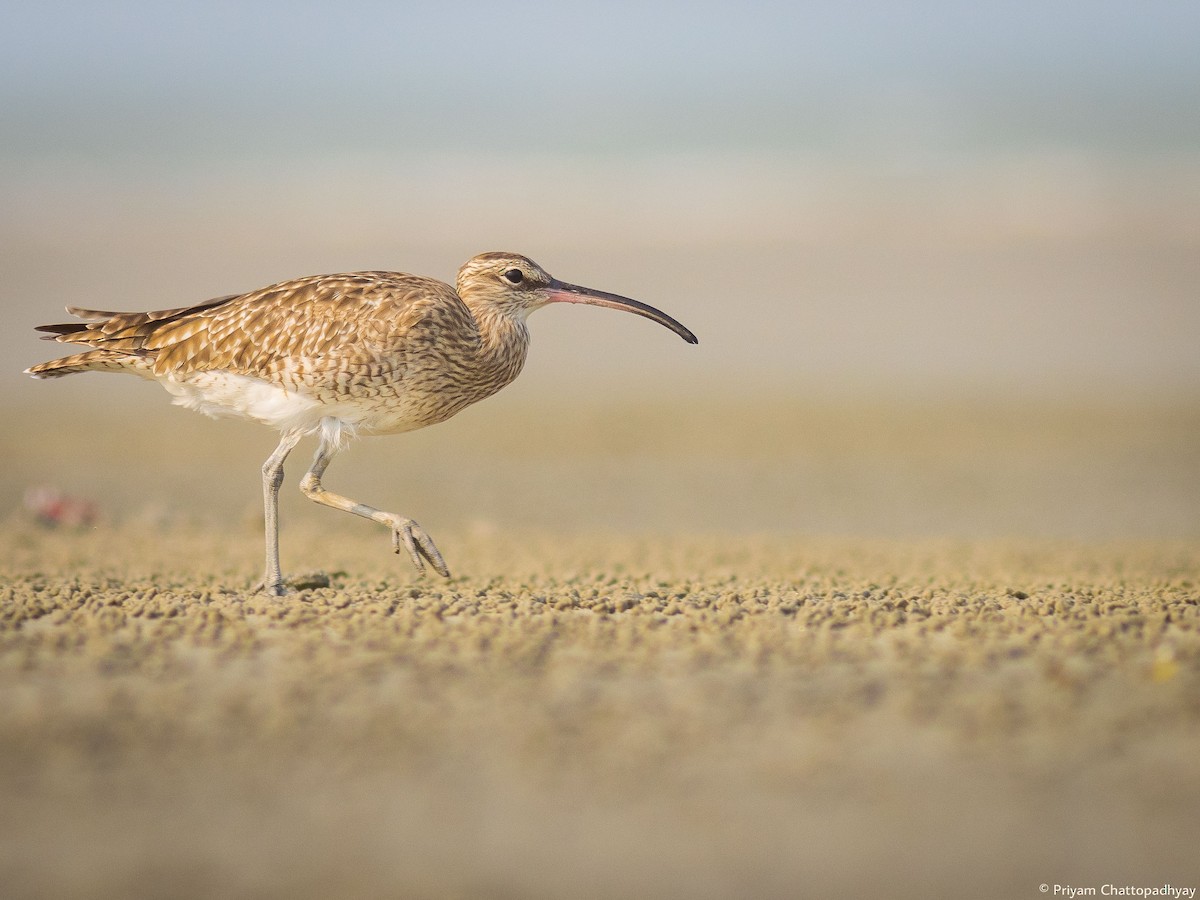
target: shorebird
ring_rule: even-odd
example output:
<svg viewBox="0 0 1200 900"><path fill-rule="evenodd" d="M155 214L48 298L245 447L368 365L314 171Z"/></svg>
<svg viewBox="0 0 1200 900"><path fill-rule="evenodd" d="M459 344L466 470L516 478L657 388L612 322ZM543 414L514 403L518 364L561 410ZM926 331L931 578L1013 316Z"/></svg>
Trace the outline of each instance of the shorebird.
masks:
<svg viewBox="0 0 1200 900"><path fill-rule="evenodd" d="M356 436L401 433L441 422L514 381L524 365L529 345L527 314L553 302L588 304L628 311L660 323L694 345L696 335L664 312L632 299L559 281L527 257L503 251L477 255L458 269L456 287L429 277L382 271L304 277L186 307L151 312L116 312L67 307L81 322L40 326L46 340L85 345L90 350L30 367L25 373L43 379L88 371L127 372L161 383L179 405L213 416L245 418L280 430L281 440L262 467L266 542L265 591L279 596L286 593L279 560L278 499L286 458L304 436L317 435L319 447L299 487L310 500L373 520L390 529L396 554L405 548L419 573L427 563L442 576L450 577L444 559L427 533L414 520L326 491L321 481L334 455Z"/></svg>

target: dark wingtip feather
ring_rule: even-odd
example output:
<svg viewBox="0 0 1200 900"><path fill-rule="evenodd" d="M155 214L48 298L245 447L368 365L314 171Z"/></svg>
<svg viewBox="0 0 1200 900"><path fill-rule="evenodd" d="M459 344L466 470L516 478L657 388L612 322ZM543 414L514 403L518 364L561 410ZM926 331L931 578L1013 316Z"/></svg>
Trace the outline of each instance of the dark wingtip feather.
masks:
<svg viewBox="0 0 1200 900"><path fill-rule="evenodd" d="M84 330L88 326L78 323L63 323L61 324L52 324L36 326L35 331L47 333L51 335L56 335L69 334ZM50 340L55 339L52 337L48 337Z"/></svg>

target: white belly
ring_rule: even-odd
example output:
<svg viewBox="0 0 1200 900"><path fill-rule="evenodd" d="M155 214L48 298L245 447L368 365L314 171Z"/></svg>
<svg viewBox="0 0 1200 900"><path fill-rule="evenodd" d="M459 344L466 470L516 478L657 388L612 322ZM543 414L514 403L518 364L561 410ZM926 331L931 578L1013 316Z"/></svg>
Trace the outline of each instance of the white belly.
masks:
<svg viewBox="0 0 1200 900"><path fill-rule="evenodd" d="M321 418L338 414L330 406L309 395L249 376L222 372L202 372L190 375L186 380L163 378L159 381L174 397L175 404L215 417L230 417L252 420L282 431L300 430L308 433L318 429Z"/></svg>
<svg viewBox="0 0 1200 900"><path fill-rule="evenodd" d="M281 431L315 432L323 427L322 420L337 420L351 436L355 434L388 434L414 430L448 417L451 411L439 409L440 404L418 392L377 392L373 395L350 399L329 393L319 396L296 386L286 387L251 376L218 371L191 373L184 379L168 377L157 379L173 395L175 404L215 417L231 417L254 421Z"/></svg>

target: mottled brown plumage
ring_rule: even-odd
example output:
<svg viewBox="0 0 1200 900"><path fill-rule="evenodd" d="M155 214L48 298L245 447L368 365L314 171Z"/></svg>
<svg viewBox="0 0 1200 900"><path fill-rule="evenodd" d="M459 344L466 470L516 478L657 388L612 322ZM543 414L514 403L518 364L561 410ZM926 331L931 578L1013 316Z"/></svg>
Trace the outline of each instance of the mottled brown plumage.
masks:
<svg viewBox="0 0 1200 900"><path fill-rule="evenodd" d="M180 405L211 415L247 418L281 430L281 442L263 467L267 538L266 590L283 593L278 556L277 497L285 458L304 435L320 433L318 451L300 487L313 500L373 519L391 528L397 552L405 546L419 571L427 560L441 575L449 574L434 544L416 522L327 492L319 480L343 442L358 434L398 433L440 422L507 385L519 374L526 358L529 337L525 322L528 313L550 302L577 302L623 309L659 322L694 344L693 334L663 312L630 299L559 282L526 257L509 253L485 253L471 259L458 271L457 289L435 279L393 272L365 272L302 278L192 306L151 312L127 313L67 308L84 321L39 327L47 340L86 345L90 350L31 367L26 373L43 379L86 371L126 371L162 383Z"/></svg>

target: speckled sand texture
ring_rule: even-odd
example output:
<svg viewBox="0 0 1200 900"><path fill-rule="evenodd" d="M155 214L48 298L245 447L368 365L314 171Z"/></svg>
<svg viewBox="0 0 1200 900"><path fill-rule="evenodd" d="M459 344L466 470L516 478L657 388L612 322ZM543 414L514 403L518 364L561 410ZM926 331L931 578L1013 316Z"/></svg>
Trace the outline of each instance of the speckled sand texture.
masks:
<svg viewBox="0 0 1200 900"><path fill-rule="evenodd" d="M4 884L18 896L674 896L795 896L800 890L901 895L1033 896L1039 881L1070 882L1076 872L1114 871L1127 879L1194 879L1200 779L1200 551L1177 543L1131 545L673 539L558 542L546 534L483 540L456 535L451 543L495 575L419 584L397 577L375 541L336 555L357 573L278 602L235 587L245 537L127 527L82 536L7 527L0 613L0 775ZM321 544L313 533L291 536L316 557Z"/></svg>
<svg viewBox="0 0 1200 900"><path fill-rule="evenodd" d="M1171 538L827 537L781 531L702 536L685 528L689 513L624 534L596 522L554 529L458 516L432 530L457 577L415 578L379 530L326 510L291 512L283 531L285 567L329 573L333 584L276 600L246 591L261 565L259 527L251 513L218 525L134 507L86 531L46 530L15 514L0 530L0 877L4 897L1039 897L1038 884L1200 884L1200 544ZM619 509L636 494L602 497L595 484L620 484L602 475L544 469L529 478L582 508ZM1193 463L1184 445L1153 457L1145 478L1115 481L1105 503L1130 511L1172 459L1176 478ZM109 509L149 456L104 460L108 438L52 451L104 462L114 481L97 489ZM935 457L950 486L927 499L937 509L957 508L947 492L965 492L1002 519L945 452ZM1012 503L1053 516L1034 488L1053 482L1054 457L1023 482L1007 472ZM252 510L258 460L201 449L211 475L236 469ZM881 456L920 484L939 484L897 440ZM762 467L738 475L769 512L780 504ZM886 520L880 485L851 455L843 483L866 483ZM706 459L678 456L681 475L703 494ZM484 491L452 501L465 511L491 503ZM1095 442L1135 471L1124 444ZM478 469L505 464L504 453L488 446ZM813 487L818 510L838 506Z"/></svg>

